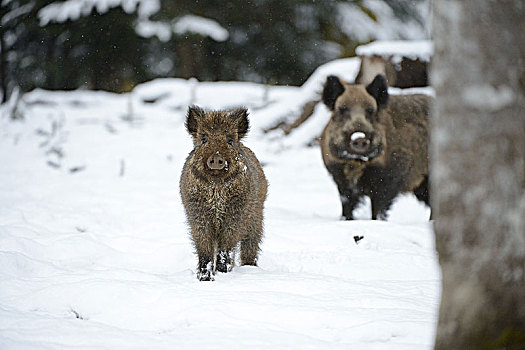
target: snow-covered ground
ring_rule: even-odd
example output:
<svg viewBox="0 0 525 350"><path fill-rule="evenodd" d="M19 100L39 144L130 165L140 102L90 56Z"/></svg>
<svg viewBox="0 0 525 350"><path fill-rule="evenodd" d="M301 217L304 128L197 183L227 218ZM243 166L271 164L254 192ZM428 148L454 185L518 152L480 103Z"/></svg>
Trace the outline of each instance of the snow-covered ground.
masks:
<svg viewBox="0 0 525 350"><path fill-rule="evenodd" d="M121 95L99 92L50 92L37 90L25 95L20 108L26 118L22 121L7 121L5 105L0 120L0 349L310 349L432 349L440 290L440 277L428 209L408 195L400 197L391 210L389 221L369 221L370 209L365 205L359 209L359 221L341 221L338 192L322 163L318 147L305 147L320 120L328 120L328 111L320 105L310 123L304 123L305 132L284 137L277 131L266 135L261 130L297 110L311 91L320 90L324 77L317 73L318 84L310 81L302 88L265 86L248 83L203 83L173 79L155 81L138 86L133 93ZM178 188L182 165L192 146L183 124L187 106L194 103L210 109L246 105L251 111L252 130L245 142L262 161L270 186L265 208L265 236L258 267L237 267L229 274L217 274L215 282L199 282L195 275L196 260L188 233ZM364 236L357 244L353 236Z"/></svg>

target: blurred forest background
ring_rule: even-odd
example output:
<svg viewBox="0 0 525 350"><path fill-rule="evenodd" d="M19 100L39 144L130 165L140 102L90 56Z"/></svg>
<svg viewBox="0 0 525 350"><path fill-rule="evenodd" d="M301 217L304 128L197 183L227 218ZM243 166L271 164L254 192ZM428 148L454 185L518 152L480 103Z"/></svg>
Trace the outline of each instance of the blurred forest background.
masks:
<svg viewBox="0 0 525 350"><path fill-rule="evenodd" d="M335 58L354 56L357 45L380 39L429 39L430 0L394 0L326 1L304 0L287 1L279 0L180 1L166 0L0 0L0 79L1 101L5 101L13 91L28 91L35 88L54 89L99 89L117 92L130 91L136 84L160 77L194 77L202 81L231 80L251 81L259 83L301 85L317 66Z"/></svg>

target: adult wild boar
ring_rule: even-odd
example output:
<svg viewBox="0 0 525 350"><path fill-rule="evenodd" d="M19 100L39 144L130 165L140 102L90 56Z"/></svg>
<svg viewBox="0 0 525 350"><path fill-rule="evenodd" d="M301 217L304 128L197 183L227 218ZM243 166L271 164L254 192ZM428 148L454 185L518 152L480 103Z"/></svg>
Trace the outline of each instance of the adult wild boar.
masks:
<svg viewBox="0 0 525 350"><path fill-rule="evenodd" d="M369 85L349 84L342 81L337 76L329 76L326 81L322 96L324 104L332 111L331 119L323 131L320 142L324 164L336 183L340 194L344 217L348 220L353 219L353 211L364 195L371 199L372 211L372 219L384 218L394 199L400 192L413 192L420 201L429 205L428 176L428 120L431 98L423 94L401 95L388 95L386 78L382 75L377 75Z"/></svg>
<svg viewBox="0 0 525 350"><path fill-rule="evenodd" d="M186 127L193 140L194 148L186 159L181 176L180 187L181 196L198 259L197 277L202 281L213 280L216 271L228 272L234 263L234 251L240 242L240 259L242 265L256 265L259 251L259 247L263 234L263 207L267 191L267 182L261 166L253 152L242 144L241 140L247 132L249 127L248 112L244 107L229 111L207 111L192 105L188 110L186 121Z"/></svg>

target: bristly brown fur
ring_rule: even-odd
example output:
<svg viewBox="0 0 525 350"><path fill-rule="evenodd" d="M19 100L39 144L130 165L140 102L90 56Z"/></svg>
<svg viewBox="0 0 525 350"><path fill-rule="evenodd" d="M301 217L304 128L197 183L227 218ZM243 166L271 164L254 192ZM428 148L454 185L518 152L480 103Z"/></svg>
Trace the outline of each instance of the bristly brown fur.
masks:
<svg viewBox="0 0 525 350"><path fill-rule="evenodd" d="M323 160L338 187L343 209L343 216L348 220L353 219L353 210L364 196L369 196L372 204L372 219L384 218L394 199L400 192L412 192L429 206L428 179L428 120L431 98L422 94L389 96L385 76L378 75L369 85L348 84L333 76L328 77L324 87L323 96L325 105L332 111L332 117L323 132L320 140ZM361 140L353 141L364 136Z"/></svg>
<svg viewBox="0 0 525 350"><path fill-rule="evenodd" d="M187 158L181 175L180 190L195 249L198 256L198 279L203 280L213 280L215 271L228 272L234 261L234 251L240 243L241 265L256 265L259 251L259 247L263 234L263 207L267 191L267 182L260 164L251 150L243 145L240 140L245 136L249 126L248 113L244 107L229 111L205 111L194 105L188 109L186 127L193 140L194 148ZM224 169L211 169L207 160L218 154L225 163Z"/></svg>

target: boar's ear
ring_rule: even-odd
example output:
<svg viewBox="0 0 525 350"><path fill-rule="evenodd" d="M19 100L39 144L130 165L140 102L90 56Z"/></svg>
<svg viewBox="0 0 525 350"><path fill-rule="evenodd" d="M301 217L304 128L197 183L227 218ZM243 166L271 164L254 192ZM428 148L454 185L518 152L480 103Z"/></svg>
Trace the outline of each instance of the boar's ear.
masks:
<svg viewBox="0 0 525 350"><path fill-rule="evenodd" d="M366 89L369 94L373 96L377 103L378 108L385 107L388 102L388 85L385 75L378 74L370 84L366 86Z"/></svg>
<svg viewBox="0 0 525 350"><path fill-rule="evenodd" d="M249 129L248 111L245 107L240 107L230 112L230 117L237 122L237 131L239 139L239 140L243 138L248 131Z"/></svg>
<svg viewBox="0 0 525 350"><path fill-rule="evenodd" d="M344 86L343 86L338 77L333 75L329 75L325 83L322 95L323 102L330 110L334 110L336 100L345 90Z"/></svg>
<svg viewBox="0 0 525 350"><path fill-rule="evenodd" d="M203 119L205 114L204 110L197 106L193 105L188 108L187 116L185 124L187 130L192 136L196 134L199 121Z"/></svg>

